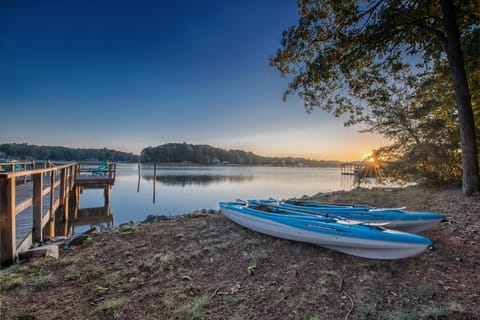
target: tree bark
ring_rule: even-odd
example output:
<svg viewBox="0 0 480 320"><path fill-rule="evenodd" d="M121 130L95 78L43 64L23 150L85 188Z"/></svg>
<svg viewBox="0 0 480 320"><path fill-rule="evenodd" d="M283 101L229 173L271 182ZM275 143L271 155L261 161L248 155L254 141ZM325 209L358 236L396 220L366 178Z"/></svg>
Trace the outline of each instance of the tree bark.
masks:
<svg viewBox="0 0 480 320"><path fill-rule="evenodd" d="M451 0L440 0L447 41L446 42L446 51L455 91L456 101L459 117L460 139L462 155L462 181L463 193L468 196L478 192L480 188L480 183L475 126L470 93L466 73L460 39L460 35L456 19L455 8Z"/></svg>

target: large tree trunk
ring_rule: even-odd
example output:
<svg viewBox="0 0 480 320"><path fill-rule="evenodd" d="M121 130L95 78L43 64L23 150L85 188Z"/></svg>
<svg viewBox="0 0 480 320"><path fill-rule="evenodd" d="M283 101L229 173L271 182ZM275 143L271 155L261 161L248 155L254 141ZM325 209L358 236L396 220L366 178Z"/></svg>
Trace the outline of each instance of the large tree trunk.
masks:
<svg viewBox="0 0 480 320"><path fill-rule="evenodd" d="M462 49L461 50L460 36L456 20L455 9L451 0L440 0L446 34L447 38L446 49L447 57L454 85L457 107L459 114L459 121L463 171L462 175L463 187L463 194L470 195L479 191L480 187L480 180L477 153L476 136L474 119L469 88L465 68Z"/></svg>

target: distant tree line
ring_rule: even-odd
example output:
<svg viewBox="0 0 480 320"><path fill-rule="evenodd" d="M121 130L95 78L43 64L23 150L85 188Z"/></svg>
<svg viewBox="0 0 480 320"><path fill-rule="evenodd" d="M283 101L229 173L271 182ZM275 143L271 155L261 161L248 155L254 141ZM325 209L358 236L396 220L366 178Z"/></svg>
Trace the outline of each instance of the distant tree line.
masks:
<svg viewBox="0 0 480 320"><path fill-rule="evenodd" d="M170 143L154 147L148 147L142 150L141 155L141 162L172 163L192 163L206 165L224 164L245 165L260 165L283 166L305 166L309 167L332 166L339 166L340 162L336 161L328 161L322 160L320 161L301 158L285 157L266 157L257 155L251 152L247 152L242 150L226 150L206 145L195 145L184 143Z"/></svg>
<svg viewBox="0 0 480 320"><path fill-rule="evenodd" d="M71 148L59 146L40 146L23 143L10 143L6 144L0 144L0 158L11 158L24 160L28 160L32 159L37 160L68 161L104 161L108 160L112 161L131 162L137 162L139 157L133 154L104 148L98 149Z"/></svg>

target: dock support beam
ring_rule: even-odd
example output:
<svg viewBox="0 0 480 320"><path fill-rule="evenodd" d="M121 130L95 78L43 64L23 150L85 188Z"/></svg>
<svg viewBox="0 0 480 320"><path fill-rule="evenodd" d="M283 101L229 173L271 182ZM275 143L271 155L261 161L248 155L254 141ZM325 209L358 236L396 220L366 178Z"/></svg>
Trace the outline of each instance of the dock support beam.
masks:
<svg viewBox="0 0 480 320"><path fill-rule="evenodd" d="M105 207L109 206L110 202L110 186L106 186L104 189L104 207Z"/></svg>
<svg viewBox="0 0 480 320"><path fill-rule="evenodd" d="M16 188L15 178L4 177L0 177L0 224L1 228L0 233L0 266L8 265L14 262L16 254L16 242L15 227L16 223L15 200L15 186Z"/></svg>
<svg viewBox="0 0 480 320"><path fill-rule="evenodd" d="M43 216L42 218L43 199L42 195L43 181L43 174L34 174L33 177L33 228L32 241L39 243L43 241L42 222Z"/></svg>

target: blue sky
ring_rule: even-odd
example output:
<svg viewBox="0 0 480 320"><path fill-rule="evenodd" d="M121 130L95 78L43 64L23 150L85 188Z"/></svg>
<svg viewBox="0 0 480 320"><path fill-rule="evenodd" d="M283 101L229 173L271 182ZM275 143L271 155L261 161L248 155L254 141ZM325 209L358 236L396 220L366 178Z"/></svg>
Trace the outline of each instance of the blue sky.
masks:
<svg viewBox="0 0 480 320"><path fill-rule="evenodd" d="M289 82L267 63L279 47L282 31L297 22L296 0L256 0L100 1L2 0L0 7L0 143L21 142L43 145L60 145L74 147L104 147L138 153L145 147L171 142L182 142L248 150L262 155L283 156L302 156L318 159L356 160L365 156L373 149L387 143L378 136L358 133L359 128L344 128L342 121L320 110L307 115L299 98L291 97L283 103L282 95Z"/></svg>

